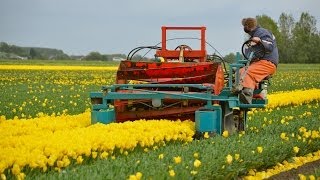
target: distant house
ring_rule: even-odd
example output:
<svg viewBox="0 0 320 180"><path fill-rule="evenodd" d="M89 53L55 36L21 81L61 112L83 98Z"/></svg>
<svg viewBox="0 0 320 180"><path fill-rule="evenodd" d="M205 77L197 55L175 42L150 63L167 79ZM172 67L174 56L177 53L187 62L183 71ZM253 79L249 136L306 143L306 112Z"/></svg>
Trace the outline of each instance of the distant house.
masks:
<svg viewBox="0 0 320 180"><path fill-rule="evenodd" d="M17 58L23 60L27 60L28 58L27 57L17 56Z"/></svg>
<svg viewBox="0 0 320 180"><path fill-rule="evenodd" d="M7 58L10 59L15 59L26 60L29 58L25 57L16 55L17 54L8 53L8 54Z"/></svg>
<svg viewBox="0 0 320 180"><path fill-rule="evenodd" d="M112 60L115 61L121 61L125 59L121 57L120 57L113 57Z"/></svg>
<svg viewBox="0 0 320 180"><path fill-rule="evenodd" d="M71 55L70 58L76 60L83 60L85 57L86 56L80 55Z"/></svg>

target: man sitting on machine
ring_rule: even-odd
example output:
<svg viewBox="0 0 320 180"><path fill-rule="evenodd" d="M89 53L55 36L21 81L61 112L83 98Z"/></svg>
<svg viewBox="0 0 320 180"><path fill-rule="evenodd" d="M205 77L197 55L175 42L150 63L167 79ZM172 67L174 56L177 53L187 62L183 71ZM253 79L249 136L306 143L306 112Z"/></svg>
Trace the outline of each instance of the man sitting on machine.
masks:
<svg viewBox="0 0 320 180"><path fill-rule="evenodd" d="M240 73L243 77L241 84L243 88L239 95L241 103L250 104L252 103L253 92L255 88L257 83L261 81L265 78L275 73L279 60L278 50L275 38L273 34L268 30L261 27L257 25L257 20L254 18L242 18L242 24L246 33L250 35L250 43L253 43L257 45L252 46L253 49L261 47L265 50L263 50L263 54L256 53L252 58L249 66L245 68L240 69Z"/></svg>

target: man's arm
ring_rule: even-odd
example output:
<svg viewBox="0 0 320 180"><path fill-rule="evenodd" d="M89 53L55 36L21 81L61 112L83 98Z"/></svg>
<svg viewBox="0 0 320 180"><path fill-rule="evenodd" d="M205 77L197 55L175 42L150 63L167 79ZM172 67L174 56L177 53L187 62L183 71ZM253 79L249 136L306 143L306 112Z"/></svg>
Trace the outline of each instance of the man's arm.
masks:
<svg viewBox="0 0 320 180"><path fill-rule="evenodd" d="M270 33L268 33L264 32L266 33L261 33L261 36L259 37L252 37L252 41L254 41L256 43L262 43L265 48L267 53L273 52L272 51L275 45L275 37Z"/></svg>

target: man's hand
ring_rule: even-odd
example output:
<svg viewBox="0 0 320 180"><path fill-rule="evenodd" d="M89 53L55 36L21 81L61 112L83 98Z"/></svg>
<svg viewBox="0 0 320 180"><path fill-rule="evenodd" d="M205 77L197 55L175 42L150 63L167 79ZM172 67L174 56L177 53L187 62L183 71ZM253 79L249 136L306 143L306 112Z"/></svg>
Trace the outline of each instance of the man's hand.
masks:
<svg viewBox="0 0 320 180"><path fill-rule="evenodd" d="M251 40L256 43L262 42L260 41L262 40L258 37L252 37Z"/></svg>

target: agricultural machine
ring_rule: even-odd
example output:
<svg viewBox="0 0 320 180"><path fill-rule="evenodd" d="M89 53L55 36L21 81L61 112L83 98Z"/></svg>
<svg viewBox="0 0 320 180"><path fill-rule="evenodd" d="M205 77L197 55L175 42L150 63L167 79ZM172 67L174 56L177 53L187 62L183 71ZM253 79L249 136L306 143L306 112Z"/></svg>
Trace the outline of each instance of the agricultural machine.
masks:
<svg viewBox="0 0 320 180"><path fill-rule="evenodd" d="M144 46L133 49L128 55L126 60L121 61L117 73L115 85L103 86L101 92L91 92L90 96L92 104L91 123L105 123L130 121L142 119L157 119L184 120L189 119L195 121L196 133L201 135L206 132L213 134L220 134L225 130L232 132L244 130L247 118L247 111L251 108L264 108L268 99L256 96L266 89L266 81L260 82L254 92L254 98L251 104L244 104L240 102L238 93L234 93L234 89L241 86L241 76L239 72L240 68L246 68L253 57L264 52L260 50L253 50L250 40L244 43L242 47L242 57L240 53L236 54L235 62L227 66L222 57L216 54L209 55L206 49L206 45L211 45L205 41L205 35L206 27L172 27L162 26L162 35L161 46ZM182 31L200 31L200 49L194 49L185 44L177 45L175 49L167 49L167 30ZM153 60L132 60L133 56L142 49L152 49L156 52Z"/></svg>

